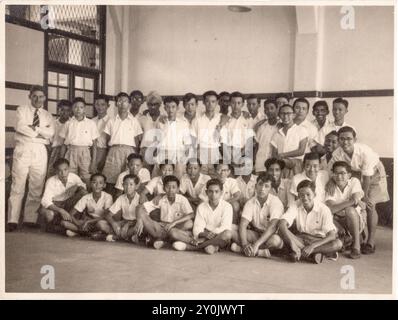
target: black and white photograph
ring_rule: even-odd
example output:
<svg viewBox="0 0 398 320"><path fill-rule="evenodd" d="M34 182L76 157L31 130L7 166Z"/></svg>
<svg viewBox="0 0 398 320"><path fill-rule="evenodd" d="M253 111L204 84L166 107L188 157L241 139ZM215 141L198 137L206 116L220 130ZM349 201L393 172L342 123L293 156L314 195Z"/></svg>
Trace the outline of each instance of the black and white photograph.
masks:
<svg viewBox="0 0 398 320"><path fill-rule="evenodd" d="M273 2L126 1L122 2L26 1L6 1L1 1L1 59L3 63L1 122L4 126L0 163L1 197L2 277L4 298L31 297L78 299L81 294L110 298L225 299L358 298L395 298L394 241L394 181L395 123L394 95L395 1Z"/></svg>

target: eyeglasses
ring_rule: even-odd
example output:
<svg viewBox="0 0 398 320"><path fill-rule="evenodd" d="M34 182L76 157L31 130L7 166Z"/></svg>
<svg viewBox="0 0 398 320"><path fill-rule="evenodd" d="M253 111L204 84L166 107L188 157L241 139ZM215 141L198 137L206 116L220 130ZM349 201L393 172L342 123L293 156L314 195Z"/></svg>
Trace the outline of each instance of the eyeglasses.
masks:
<svg viewBox="0 0 398 320"><path fill-rule="evenodd" d="M282 112L278 114L281 116L291 115L294 113L292 112Z"/></svg>

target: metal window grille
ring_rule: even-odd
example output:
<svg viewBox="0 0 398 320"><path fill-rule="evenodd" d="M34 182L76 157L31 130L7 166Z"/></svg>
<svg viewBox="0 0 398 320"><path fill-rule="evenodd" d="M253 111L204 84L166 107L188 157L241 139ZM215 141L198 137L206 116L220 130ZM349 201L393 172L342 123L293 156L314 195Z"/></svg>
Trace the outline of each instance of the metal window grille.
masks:
<svg viewBox="0 0 398 320"><path fill-rule="evenodd" d="M6 5L6 15L8 15L25 20L33 22L40 23L41 17L41 9L40 5Z"/></svg>

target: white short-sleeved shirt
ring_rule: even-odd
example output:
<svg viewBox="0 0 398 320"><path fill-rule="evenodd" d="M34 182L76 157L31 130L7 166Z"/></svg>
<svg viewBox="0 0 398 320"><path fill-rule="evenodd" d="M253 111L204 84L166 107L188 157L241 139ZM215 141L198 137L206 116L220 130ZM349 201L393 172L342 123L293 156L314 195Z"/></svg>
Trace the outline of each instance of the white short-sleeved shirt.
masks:
<svg viewBox="0 0 398 320"><path fill-rule="evenodd" d="M283 204L285 208L287 208L289 204L289 196L291 184L291 180L289 179L281 178L281 181L279 186L277 190L274 188L271 189L270 193L276 196L280 199Z"/></svg>
<svg viewBox="0 0 398 320"><path fill-rule="evenodd" d="M325 187L327 183L329 180L329 174L327 171L323 170L319 170L315 181L315 190L316 196L314 197L320 201L320 202L324 203L325 201ZM297 197L298 196L297 187L300 182L304 180L312 180L306 176L305 172L301 173L297 174L292 178L291 182L290 193L295 196Z"/></svg>
<svg viewBox="0 0 398 320"><path fill-rule="evenodd" d="M375 168L378 164L380 162L378 154L372 150L369 146L359 143L354 143L354 151L351 159L346 153L345 153L341 147L339 147L333 152L332 157L328 164L329 169L331 172L334 162L339 161L344 161L351 165L352 170L356 171L360 171L362 175L367 176L372 176L375 172Z"/></svg>
<svg viewBox="0 0 398 320"><path fill-rule="evenodd" d="M287 221L290 228L295 220L297 230L301 233L306 233L315 236L325 237L327 233L332 231L336 231L336 228L333 222L333 216L330 210L326 205L322 203L317 200L314 200L314 205L311 211L307 213L300 200L298 200L292 204L286 212L281 218Z"/></svg>
<svg viewBox="0 0 398 320"><path fill-rule="evenodd" d="M249 120L242 115L237 118L231 117L225 126L221 130L221 142L227 145L232 147L241 148L245 147L247 140L255 136L255 134L253 130L250 126Z"/></svg>
<svg viewBox="0 0 398 320"><path fill-rule="evenodd" d="M100 148L107 148L107 140L106 135L104 132L105 126L110 117L107 115L106 114L103 118L99 119L98 116L94 117L92 120L96 123L98 131L100 135L97 141L97 147Z"/></svg>
<svg viewBox="0 0 398 320"><path fill-rule="evenodd" d="M308 133L306 129L301 126L297 126L296 124L292 124L294 125L288 130L286 136L281 128L275 133L271 139L271 143L278 151L280 153L290 152L298 149L300 142L308 137ZM303 156L294 157L293 158L302 160Z"/></svg>
<svg viewBox="0 0 398 320"><path fill-rule="evenodd" d="M177 117L175 121L170 121L166 118L165 123L157 122L156 127L157 129L161 130L161 135L158 147L163 150L171 150L175 151L180 150L184 150L184 146L192 144L191 136L191 132L188 121L182 119Z"/></svg>
<svg viewBox="0 0 398 320"><path fill-rule="evenodd" d="M84 146L92 146L95 139L99 138L99 133L96 125L94 121L86 117L85 116L83 120L79 121L73 116L65 125L60 131L59 136L64 139L65 139L64 143L65 145Z"/></svg>
<svg viewBox="0 0 398 320"><path fill-rule="evenodd" d="M221 117L221 113L216 113L212 119L209 119L205 112L204 114L196 116L191 125L192 130L192 135L197 138L197 143L200 148L205 148L212 149L220 147L220 136L216 129L220 122Z"/></svg>
<svg viewBox="0 0 398 320"><path fill-rule="evenodd" d="M84 196L78 201L74 207L78 212L83 212L86 208L88 215L94 218L103 218L105 211L111 207L113 203L113 200L111 195L103 191L97 203L93 197L93 193L90 193Z"/></svg>
<svg viewBox="0 0 398 320"><path fill-rule="evenodd" d="M141 148L148 147L150 147L156 139L157 133L156 127L158 118L154 121L152 117L151 117L148 112L146 115L141 115L139 118L139 122L142 128L143 132L143 137L141 143Z"/></svg>
<svg viewBox="0 0 398 320"><path fill-rule="evenodd" d="M326 135L333 131L337 131L341 128L345 126L348 126L354 129L355 131L355 129L352 125L348 124L345 122L340 126L335 124L334 121L328 121L330 122L326 122L324 126L320 129L319 130L316 138L315 141L319 144L323 146L324 144Z"/></svg>
<svg viewBox="0 0 398 320"><path fill-rule="evenodd" d="M160 209L160 218L161 222L170 223L176 220L181 218L186 215L193 213L193 210L188 200L183 196L179 194L176 194L175 201L172 203L170 203L166 195L162 197L159 201L158 205L156 205L151 201L145 202L143 205L148 214L152 211L156 209Z"/></svg>
<svg viewBox="0 0 398 320"><path fill-rule="evenodd" d="M325 200L326 201L332 201L336 203L334 204L339 204L345 201L350 200L353 194L359 193L361 195L361 199L364 195L364 193L360 182L357 178L353 177L351 177L348 181L346 187L342 190L338 187L336 186L335 190L333 195L331 195L327 194ZM360 212L361 208L357 205L356 210Z"/></svg>
<svg viewBox="0 0 398 320"><path fill-rule="evenodd" d="M269 194L265 202L262 207L256 196L253 197L247 201L243 209L242 214L242 218L245 218L247 220L257 229L265 231L268 226L270 221L276 219L280 219L284 212L284 207L282 203L276 195Z"/></svg>
<svg viewBox="0 0 398 320"><path fill-rule="evenodd" d="M232 230L233 210L231 204L221 199L217 207L213 210L207 201L203 202L198 206L194 222L193 231L193 236L197 239L200 233L201 233L206 229L213 233L218 234L226 230Z"/></svg>
<svg viewBox="0 0 398 320"><path fill-rule="evenodd" d="M83 182L80 177L75 174L71 172L68 175L66 185L63 184L57 174L49 178L46 183L44 193L41 201L41 205L46 208L53 204L53 201L63 201L68 199L73 196L79 186L86 189L86 185Z"/></svg>
<svg viewBox="0 0 398 320"><path fill-rule="evenodd" d="M135 137L141 135L142 131L141 126L137 119L130 113L129 113L126 119L122 120L118 114L114 117L109 119L105 125L104 132L110 136L108 144L109 146L118 145L125 145L129 146L136 147L135 141Z"/></svg>
<svg viewBox="0 0 398 320"><path fill-rule="evenodd" d="M241 176L237 177L236 180L241 193L241 199L245 201L246 201L252 198L255 194L255 187L257 179L256 175L251 174L250 179L247 183L245 182Z"/></svg>
<svg viewBox="0 0 398 320"><path fill-rule="evenodd" d="M249 126L249 128L253 129L256 124L263 120L267 118L267 117L263 111L262 110L258 110L258 112L255 118L250 117L248 120Z"/></svg>
<svg viewBox="0 0 398 320"><path fill-rule="evenodd" d="M59 119L56 119L54 122L55 133L52 140L52 147L57 147L62 145L61 141L62 139L59 135L60 131L62 130L65 125L69 120L68 119L65 123L61 123Z"/></svg>
<svg viewBox="0 0 398 320"><path fill-rule="evenodd" d="M128 198L126 194L123 194L117 198L117 199L114 203L110 208L109 210L112 214L113 215L117 214L120 211L122 211L122 216L124 220L128 220L131 221L136 220L136 209L139 204L139 196L136 192L131 202Z"/></svg>
<svg viewBox="0 0 398 320"><path fill-rule="evenodd" d="M141 168L137 175L140 180L141 185L142 184L147 182L151 180L149 171L145 168ZM131 171L127 170L119 174L115 186L115 188L119 190L123 190L123 180L126 175L130 174L130 172Z"/></svg>
<svg viewBox="0 0 398 320"><path fill-rule="evenodd" d="M273 136L278 130L278 124L272 125L267 123L263 123L258 129L256 135L256 140L259 146L256 156L255 167L256 172L267 171L264 164L267 159L271 157L271 152L270 143Z"/></svg>
<svg viewBox="0 0 398 320"><path fill-rule="evenodd" d="M164 188L162 177L163 176L159 176L152 178L145 187L149 192L152 196L152 194L156 195L163 194L165 193Z"/></svg>
<svg viewBox="0 0 398 320"><path fill-rule="evenodd" d="M308 134L308 141L307 145L306 152L310 152L311 147L313 147L318 136L318 130L316 126L308 120L306 119L301 123L298 125L306 129Z"/></svg>
<svg viewBox="0 0 398 320"><path fill-rule="evenodd" d="M188 174L184 174L181 179L180 182L180 192L183 194L188 193L189 196L193 198L199 198L199 196L203 194L206 187L206 183L212 178L210 176L200 173L199 176L198 180L194 186L193 183Z"/></svg>

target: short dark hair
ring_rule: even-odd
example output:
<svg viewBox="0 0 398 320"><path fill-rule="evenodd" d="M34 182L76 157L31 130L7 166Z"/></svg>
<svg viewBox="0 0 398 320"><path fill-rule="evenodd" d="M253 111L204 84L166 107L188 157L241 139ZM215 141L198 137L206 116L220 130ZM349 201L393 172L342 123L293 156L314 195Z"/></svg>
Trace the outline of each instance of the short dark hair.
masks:
<svg viewBox="0 0 398 320"><path fill-rule="evenodd" d="M68 100L64 99L60 100L57 103L57 109L63 107L63 106L72 107L72 103Z"/></svg>
<svg viewBox="0 0 398 320"><path fill-rule="evenodd" d="M144 98L144 94L139 90L134 90L130 92L130 98L135 95L139 95L143 100Z"/></svg>
<svg viewBox="0 0 398 320"><path fill-rule="evenodd" d="M130 103L131 101L131 99L129 95L125 92L119 92L115 97L115 102L117 102L119 98L124 97L126 97Z"/></svg>
<svg viewBox="0 0 398 320"><path fill-rule="evenodd" d="M266 160L264 164L267 170L269 170L270 166L277 163L282 171L285 167L285 162L283 160L275 158L270 158Z"/></svg>
<svg viewBox="0 0 398 320"><path fill-rule="evenodd" d="M350 132L352 133L354 138L356 137L356 132L352 127L348 126L344 126L338 130L338 135L341 136L339 135L345 132Z"/></svg>
<svg viewBox="0 0 398 320"><path fill-rule="evenodd" d="M44 92L44 87L40 85L32 85L30 89L29 94L30 95L35 91L40 91L44 93L45 91Z"/></svg>
<svg viewBox="0 0 398 320"><path fill-rule="evenodd" d="M260 104L261 100L257 95L251 94L247 96L246 100L252 99L256 99L257 101L258 104L259 102Z"/></svg>
<svg viewBox="0 0 398 320"><path fill-rule="evenodd" d="M282 93L280 93L275 96L275 101L280 98L284 98L288 100L288 101L290 100L290 96L288 94Z"/></svg>
<svg viewBox="0 0 398 320"><path fill-rule="evenodd" d="M297 103L305 103L307 106L307 110L309 110L310 103L309 102L306 98L297 98L293 103L293 109Z"/></svg>
<svg viewBox="0 0 398 320"><path fill-rule="evenodd" d="M97 94L94 99L94 101L99 100L104 100L108 105L109 101L109 97L107 95L103 94Z"/></svg>
<svg viewBox="0 0 398 320"><path fill-rule="evenodd" d="M332 170L334 173L335 168L340 167L344 167L348 173L351 173L352 171L351 165L344 161L335 161L337 162L333 163Z"/></svg>
<svg viewBox="0 0 398 320"><path fill-rule="evenodd" d="M159 168L161 169L166 165L172 165L174 171L175 167L175 165L172 161L168 159L164 159L164 161L163 162L159 164Z"/></svg>
<svg viewBox="0 0 398 320"><path fill-rule="evenodd" d="M205 100L207 96L215 96L218 101L219 97L215 91L212 90L208 90L210 91L205 91L207 92L203 93L202 97L203 95L203 100Z"/></svg>
<svg viewBox="0 0 398 320"><path fill-rule="evenodd" d="M189 158L187 161L187 167L190 164L199 164L197 165L202 166L202 164L199 158Z"/></svg>
<svg viewBox="0 0 398 320"><path fill-rule="evenodd" d="M279 113L280 112L282 108L287 107L291 108L291 109L294 113L294 109L292 105L288 104L286 104L282 105L279 109Z"/></svg>
<svg viewBox="0 0 398 320"><path fill-rule="evenodd" d="M329 113L329 107L326 101L324 100L318 100L320 101L316 101L313 106L312 108L313 112L316 108L323 106L326 108L328 113Z"/></svg>
<svg viewBox="0 0 398 320"><path fill-rule="evenodd" d="M231 93L230 97L231 99L234 98L242 98L243 102L245 99L242 93L238 91L235 91Z"/></svg>
<svg viewBox="0 0 398 320"><path fill-rule="evenodd" d="M176 176L172 175L167 175L169 176L166 176L162 179L164 187L167 183L172 182L176 182L178 187L180 186L180 181Z"/></svg>
<svg viewBox="0 0 398 320"><path fill-rule="evenodd" d="M263 172L259 174L257 178L256 183L257 183L261 181L264 183L267 182L271 182L271 184L274 184L275 182L275 180L273 176L265 172Z"/></svg>
<svg viewBox="0 0 398 320"><path fill-rule="evenodd" d="M182 101L183 101L183 105L187 104L191 99L194 99L196 104L198 101L198 99L196 95L192 93L186 93L183 98Z"/></svg>
<svg viewBox="0 0 398 320"><path fill-rule="evenodd" d="M180 101L179 100L176 96L168 96L164 98L163 103L165 104L174 102L178 107Z"/></svg>
<svg viewBox="0 0 398 320"><path fill-rule="evenodd" d="M329 136L336 136L338 139L338 132L335 130L332 131L325 135L325 138Z"/></svg>
<svg viewBox="0 0 398 320"><path fill-rule="evenodd" d="M128 179L132 179L137 186L140 182L140 180L138 176L134 174L128 174L126 175L125 175L123 179L123 183Z"/></svg>
<svg viewBox="0 0 398 320"><path fill-rule="evenodd" d="M271 98L267 99L264 101L264 107L268 104L273 104L277 109L277 104L275 100L273 99L269 99Z"/></svg>
<svg viewBox="0 0 398 320"><path fill-rule="evenodd" d="M343 104L347 110L348 108L348 106L349 104L347 100L342 98L343 97L339 97L339 98L334 99L332 103L332 104L339 103Z"/></svg>
<svg viewBox="0 0 398 320"><path fill-rule="evenodd" d="M143 157L140 154L132 153L127 157L127 162L128 162L134 159L138 159L142 161L143 161Z"/></svg>
<svg viewBox="0 0 398 320"><path fill-rule="evenodd" d="M206 189L210 189L208 188L213 185L218 185L220 188L220 190L223 190L223 186L222 182L218 179L217 178L213 178L213 179L208 180L206 184Z"/></svg>
<svg viewBox="0 0 398 320"><path fill-rule="evenodd" d="M316 160L320 161L320 155L318 153L314 152L309 152L304 155L303 162L303 166L307 160Z"/></svg>
<svg viewBox="0 0 398 320"><path fill-rule="evenodd" d="M60 165L63 164L68 164L66 165L70 166L70 164L68 160L64 158L60 158L56 160L53 165L53 169L57 170Z"/></svg>
<svg viewBox="0 0 398 320"><path fill-rule="evenodd" d="M300 189L305 188L310 188L315 194L315 183L310 180L304 179L306 180L301 181L298 185L297 187L297 191L298 193Z"/></svg>
<svg viewBox="0 0 398 320"><path fill-rule="evenodd" d="M72 101L72 105L77 104L75 103L82 102L85 106L86 104L86 102L84 98L80 97L75 97Z"/></svg>
<svg viewBox="0 0 398 320"><path fill-rule="evenodd" d="M222 91L218 96L220 97L225 96L229 96L230 98L230 93L226 91Z"/></svg>
<svg viewBox="0 0 398 320"><path fill-rule="evenodd" d="M91 175L90 178L90 182L91 182L93 181L95 177L102 177L102 179L103 177L105 184L107 180L106 176L100 173L95 173Z"/></svg>

